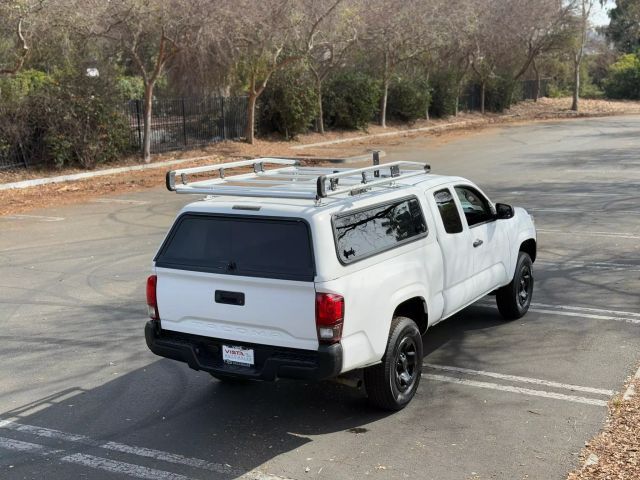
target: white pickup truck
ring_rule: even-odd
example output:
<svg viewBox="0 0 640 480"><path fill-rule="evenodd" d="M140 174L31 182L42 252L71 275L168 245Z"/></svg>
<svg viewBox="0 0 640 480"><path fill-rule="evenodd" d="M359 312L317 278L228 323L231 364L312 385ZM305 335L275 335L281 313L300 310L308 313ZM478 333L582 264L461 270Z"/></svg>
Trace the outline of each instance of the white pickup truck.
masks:
<svg viewBox="0 0 640 480"><path fill-rule="evenodd" d="M429 328L492 292L504 319L516 319L528 312L533 290L532 264L536 257L536 233L532 217L523 209L491 202L476 185L463 178L429 174L429 166L413 162L395 162L354 169L300 167L292 160L267 158L167 172L167 188L178 193L206 194L206 198L183 207L154 258L153 273L147 281L147 301L151 319L145 327L146 344L155 354L187 363L193 369L205 371L224 382L244 379L271 380L286 378L313 380L344 378L347 372L360 372L371 404L396 411L407 405L416 392L421 376L423 350L422 337ZM213 172L208 178L188 181L189 176ZM232 176L229 171L240 168L246 170Z"/></svg>

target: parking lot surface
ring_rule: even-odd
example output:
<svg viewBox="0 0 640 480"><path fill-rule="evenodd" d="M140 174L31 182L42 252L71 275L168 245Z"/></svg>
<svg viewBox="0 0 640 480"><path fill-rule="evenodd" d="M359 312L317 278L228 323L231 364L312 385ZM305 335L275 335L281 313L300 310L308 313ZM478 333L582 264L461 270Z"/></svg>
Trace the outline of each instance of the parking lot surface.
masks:
<svg viewBox="0 0 640 480"><path fill-rule="evenodd" d="M640 117L615 117L506 127L467 136L445 144L428 138L398 139L379 144L390 160L426 161L435 173L463 175L478 183L493 200L526 207L535 215L539 236L539 255L534 267L536 283L532 308L522 320L503 323L490 296L426 332L424 374L417 396L405 410L391 415L368 407L363 393L333 383L305 384L286 381L229 386L176 362L160 359L149 352L142 337L146 314L144 287L153 255L179 208L193 198L171 194L159 185L155 190L99 199L80 205L46 209L0 219L0 477L4 479L133 478L160 479L348 479L352 478L489 479L561 479L578 463L581 447L602 427L608 402L640 362L640 136Z"/></svg>

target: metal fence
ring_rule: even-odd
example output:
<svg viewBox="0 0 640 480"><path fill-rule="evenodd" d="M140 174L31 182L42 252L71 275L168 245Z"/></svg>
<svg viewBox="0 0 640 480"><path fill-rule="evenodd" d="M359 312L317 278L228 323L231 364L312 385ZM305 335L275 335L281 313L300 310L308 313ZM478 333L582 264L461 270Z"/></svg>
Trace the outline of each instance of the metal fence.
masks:
<svg viewBox="0 0 640 480"><path fill-rule="evenodd" d="M536 98L537 80L525 80L521 82L522 91L520 99L521 100L533 99ZM539 91L537 97L539 98L548 96L549 92L549 79L540 79Z"/></svg>
<svg viewBox="0 0 640 480"><path fill-rule="evenodd" d="M477 111L481 110L481 94L480 85L475 84L471 84L460 97L460 109L468 111ZM513 96L513 103L536 98L535 92L537 87L536 80L525 80L519 82L516 86ZM538 98L544 97L548 96L550 79L541 79L539 88ZM491 101L490 97L491 93L487 92L486 105L488 110Z"/></svg>
<svg viewBox="0 0 640 480"><path fill-rule="evenodd" d="M192 98L160 99L154 100L152 111L150 142L152 153L162 152L200 146L227 140L237 139L244 136L247 119L247 97L211 97L209 98ZM128 117L131 130L131 141L134 148L142 151L143 133L143 104L141 100L131 100L125 106L125 113Z"/></svg>

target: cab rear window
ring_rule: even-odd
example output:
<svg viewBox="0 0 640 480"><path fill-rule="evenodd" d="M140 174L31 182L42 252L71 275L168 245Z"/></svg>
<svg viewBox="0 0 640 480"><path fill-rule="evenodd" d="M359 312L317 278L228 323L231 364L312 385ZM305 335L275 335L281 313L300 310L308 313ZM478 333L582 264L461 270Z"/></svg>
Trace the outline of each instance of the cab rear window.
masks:
<svg viewBox="0 0 640 480"><path fill-rule="evenodd" d="M315 273L309 227L303 220L245 216L230 216L199 214L184 214L175 223L155 259L157 267L207 272L233 275L307 281L312 281Z"/></svg>
<svg viewBox="0 0 640 480"><path fill-rule="evenodd" d="M419 203L415 196L338 215L334 217L334 232L338 257L341 262L345 264L353 262L423 237L428 233L425 219Z"/></svg>

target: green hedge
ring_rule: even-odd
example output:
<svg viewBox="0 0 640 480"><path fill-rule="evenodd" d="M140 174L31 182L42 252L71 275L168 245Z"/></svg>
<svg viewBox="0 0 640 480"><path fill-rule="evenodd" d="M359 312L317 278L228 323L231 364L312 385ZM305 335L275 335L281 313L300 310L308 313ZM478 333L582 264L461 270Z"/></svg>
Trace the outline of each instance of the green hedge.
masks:
<svg viewBox="0 0 640 480"><path fill-rule="evenodd" d="M3 102L0 114L0 155L10 158L24 158L33 163L43 163L58 166L80 166L91 169L98 164L114 160L130 149L130 130L122 111L121 99L114 84L102 78L89 78L82 74L63 72L47 75L40 72L26 71L21 74L3 81L1 86Z"/></svg>
<svg viewBox="0 0 640 480"><path fill-rule="evenodd" d="M313 84L303 68L297 68L289 70L278 72L271 80L260 98L259 109L260 113L259 122L259 132L277 131L287 138L291 138L307 131L317 117L318 107L316 92Z"/></svg>
<svg viewBox="0 0 640 480"><path fill-rule="evenodd" d="M445 72L440 72L432 76L430 83L432 90L432 98L429 110L430 114L435 117L445 117L456 113L457 91L456 80L452 74Z"/></svg>
<svg viewBox="0 0 640 480"><path fill-rule="evenodd" d="M604 86L605 95L610 98L617 99L640 99L640 57L635 54L622 55L620 59L610 66L607 78L605 79Z"/></svg>
<svg viewBox="0 0 640 480"><path fill-rule="evenodd" d="M344 72L333 78L328 84L323 99L323 109L326 124L334 127L350 129L365 129L378 110L381 96L381 91L379 83L371 77L363 73L357 72Z"/></svg>
<svg viewBox="0 0 640 480"><path fill-rule="evenodd" d="M389 88L387 110L389 116L406 122L412 122L420 118L424 118L431 101L431 92L425 81L401 78L393 82Z"/></svg>

